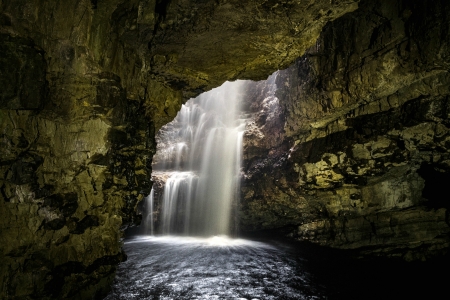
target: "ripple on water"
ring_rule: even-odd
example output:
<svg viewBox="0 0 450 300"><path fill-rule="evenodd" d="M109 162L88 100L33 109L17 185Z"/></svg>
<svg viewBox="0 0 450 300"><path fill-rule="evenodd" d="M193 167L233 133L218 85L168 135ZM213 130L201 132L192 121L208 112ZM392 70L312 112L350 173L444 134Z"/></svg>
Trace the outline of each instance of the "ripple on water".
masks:
<svg viewBox="0 0 450 300"><path fill-rule="evenodd" d="M119 266L114 284L111 292L105 299L109 300L116 299L323 299L320 289L311 285L311 275L303 269L300 261L290 258L285 251L265 243L241 239L232 239L225 236L217 236L209 238L182 237L170 236L159 237L151 236L142 236L125 241L124 248L128 256L128 260Z"/></svg>

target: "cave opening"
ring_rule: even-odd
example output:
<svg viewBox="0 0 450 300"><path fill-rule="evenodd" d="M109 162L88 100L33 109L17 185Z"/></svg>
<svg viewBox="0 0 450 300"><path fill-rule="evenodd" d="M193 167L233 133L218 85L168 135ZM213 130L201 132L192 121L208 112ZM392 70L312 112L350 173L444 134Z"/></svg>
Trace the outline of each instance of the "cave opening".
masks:
<svg viewBox="0 0 450 300"><path fill-rule="evenodd" d="M120 268L119 272L126 272L128 280L118 279L109 298L113 299L123 294L132 284L139 296L144 294L159 297L166 295L178 299L205 298L214 297L222 299L260 298L289 296L298 299L302 297L302 291L286 283L294 280L309 281L309 274L305 272L297 273L294 260L274 245L261 241L239 238L238 227L238 210L242 177L243 142L245 127L252 118L245 98L255 81L236 81L225 83L220 87L200 95L184 104L173 121L162 127L156 137L158 144L153 163L153 188L143 205L143 220L139 228L133 232L140 232L124 243L130 262L139 261L143 268ZM273 104L276 75L272 75L265 83L271 97L264 100L269 108ZM318 295L322 292L315 285L307 292ZM274 266L265 270L264 265Z"/></svg>
<svg viewBox="0 0 450 300"><path fill-rule="evenodd" d="M267 123L278 104L275 72L264 82L243 81L227 82L220 87L189 100L182 107L173 121L162 127L156 137L158 144L153 163L153 189L144 202L140 227L134 230L125 242L124 248L128 255L128 260L120 265L112 291L106 299L126 298L126 293L132 288L134 300L144 297L168 297L172 299L214 298L223 299L301 299L308 295L321 298L324 292L320 285L314 283L306 265L297 261L294 253L273 241L241 238L238 231L241 188L244 174L242 166L245 130L252 127L251 123ZM259 95L263 109L248 98L255 94ZM308 283L307 289L298 282ZM267 114L261 114L264 109Z"/></svg>

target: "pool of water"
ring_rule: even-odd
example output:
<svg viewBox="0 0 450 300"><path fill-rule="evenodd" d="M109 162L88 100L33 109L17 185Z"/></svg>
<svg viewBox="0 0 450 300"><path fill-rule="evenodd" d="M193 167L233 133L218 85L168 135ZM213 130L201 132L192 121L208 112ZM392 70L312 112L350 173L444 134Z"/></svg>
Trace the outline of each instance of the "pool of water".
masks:
<svg viewBox="0 0 450 300"><path fill-rule="evenodd" d="M125 240L124 248L129 258L119 266L114 284L110 293L105 299L234 299L391 299L395 298L408 299L420 299L419 295L423 295L430 299L446 289L449 277L448 269L441 264L428 265L385 262L361 262L342 257L339 253L332 251L323 251L318 248L301 249L301 245L286 244L275 241L262 242L243 239L231 239L227 237L196 238L167 236L163 237L141 236Z"/></svg>

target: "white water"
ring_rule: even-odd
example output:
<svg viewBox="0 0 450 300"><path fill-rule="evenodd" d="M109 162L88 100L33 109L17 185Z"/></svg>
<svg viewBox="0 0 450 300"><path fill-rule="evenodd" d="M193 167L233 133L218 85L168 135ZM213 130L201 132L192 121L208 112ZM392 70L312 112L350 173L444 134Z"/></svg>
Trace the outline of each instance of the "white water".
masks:
<svg viewBox="0 0 450 300"><path fill-rule="evenodd" d="M168 235L166 236L143 236L135 237L131 240L127 240L128 244L134 243L149 242L157 244L163 244L170 245L176 247L182 246L184 245L196 247L230 248L231 247L241 247L262 248L274 250L277 248L266 243L244 239L235 238L231 238L227 236L198 237L192 237L172 236Z"/></svg>
<svg viewBox="0 0 450 300"><path fill-rule="evenodd" d="M144 201L144 212L143 221L142 223L144 227L144 231L146 234L153 235L154 233L154 220L153 216L154 210L153 212L154 200L154 190L152 189L150 194L148 195Z"/></svg>
<svg viewBox="0 0 450 300"><path fill-rule="evenodd" d="M232 208L238 201L239 179L242 156L242 143L245 126L245 120L241 118L241 90L245 82L241 81L223 83L221 87L212 90L188 101L182 108L172 123L162 129L164 145L160 146L156 155L157 164L153 168L159 172L171 174L166 181L161 199L160 224L159 233L166 234L177 234L203 236L224 235L229 235L234 225L230 223ZM153 234L153 208L155 202L154 191L148 198L146 216L143 221L152 225L147 225L146 234Z"/></svg>

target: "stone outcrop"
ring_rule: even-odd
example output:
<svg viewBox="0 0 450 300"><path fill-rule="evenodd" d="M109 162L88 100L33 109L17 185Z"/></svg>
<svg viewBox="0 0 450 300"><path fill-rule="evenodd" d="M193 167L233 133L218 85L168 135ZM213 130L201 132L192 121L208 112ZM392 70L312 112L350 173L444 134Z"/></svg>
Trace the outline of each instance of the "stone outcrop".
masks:
<svg viewBox="0 0 450 300"><path fill-rule="evenodd" d="M284 125L284 139L276 145L259 144L248 157L242 204L242 228L248 230L276 229L299 240L306 240L323 245L347 249L359 249L360 254L399 257L409 260L422 259L447 253L450 241L449 215L446 188L449 178L450 145L449 112L450 77L448 71L450 61L449 32L450 5L442 1L433 2L417 1L381 1L361 1L359 9L327 25L314 46L291 67L278 73L277 78L280 118ZM262 138L248 135L246 144L251 145ZM264 96L259 98L259 103L264 103Z"/></svg>
<svg viewBox="0 0 450 300"><path fill-rule="evenodd" d="M2 265L0 272L1 299L88 299L102 297L114 276L115 266L125 258L121 250L121 229L141 221L135 207L149 193L152 156L155 151L154 132L174 118L183 101L228 79L245 78L260 79L279 68L285 68L315 42L325 24L357 8L357 0L324 1L276 1L254 0L247 1L131 0L94 1L80 0L56 1L28 0L2 0L0 4L0 227L0 258Z"/></svg>

